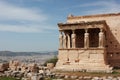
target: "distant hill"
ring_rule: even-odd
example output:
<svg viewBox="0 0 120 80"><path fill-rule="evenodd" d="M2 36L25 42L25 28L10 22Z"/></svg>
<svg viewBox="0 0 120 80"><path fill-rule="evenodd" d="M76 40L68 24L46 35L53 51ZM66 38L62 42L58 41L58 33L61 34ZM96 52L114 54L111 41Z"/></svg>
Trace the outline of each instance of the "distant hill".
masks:
<svg viewBox="0 0 120 80"><path fill-rule="evenodd" d="M6 51L0 51L0 56L26 56L39 55L57 55L58 51L48 52L50 51L46 52L18 52Z"/></svg>

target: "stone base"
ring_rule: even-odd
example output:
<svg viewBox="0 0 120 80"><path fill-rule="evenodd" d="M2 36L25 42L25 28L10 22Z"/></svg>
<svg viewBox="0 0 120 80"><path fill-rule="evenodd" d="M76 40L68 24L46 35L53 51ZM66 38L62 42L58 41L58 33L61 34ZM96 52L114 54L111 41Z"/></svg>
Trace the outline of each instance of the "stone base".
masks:
<svg viewBox="0 0 120 80"><path fill-rule="evenodd" d="M99 72L112 73L112 67L107 66L109 65L99 66L90 66L90 64L87 68L87 66L79 65L64 65L60 67L56 67L53 69L63 71L75 71L88 72Z"/></svg>
<svg viewBox="0 0 120 80"><path fill-rule="evenodd" d="M92 49L86 50L82 49L84 50L59 50L58 61L55 68L56 70L69 71L76 71L91 72L102 72L111 73L112 71L112 67L108 67L110 66L106 64L106 55L105 55L106 53L104 49L96 49L98 50Z"/></svg>

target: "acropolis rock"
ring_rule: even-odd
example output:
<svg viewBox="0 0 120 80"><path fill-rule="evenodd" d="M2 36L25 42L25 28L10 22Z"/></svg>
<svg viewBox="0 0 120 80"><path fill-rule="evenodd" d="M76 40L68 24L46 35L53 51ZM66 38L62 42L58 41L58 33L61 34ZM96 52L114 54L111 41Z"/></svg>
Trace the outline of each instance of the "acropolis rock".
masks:
<svg viewBox="0 0 120 80"><path fill-rule="evenodd" d="M111 14L100 14L96 15L78 16L73 16L75 15L69 16L67 17L67 21L63 23L58 23L58 27L60 32L60 45L58 53L58 61L55 67L56 70L71 71L77 71L96 72L111 72L113 67L120 67L120 13L113 13Z"/></svg>
<svg viewBox="0 0 120 80"><path fill-rule="evenodd" d="M17 60L11 60L9 63L9 68L12 70L18 70L16 69L20 66L20 62Z"/></svg>
<svg viewBox="0 0 120 80"><path fill-rule="evenodd" d="M31 63L33 64L29 64L28 67L29 71L32 72L37 72L38 70L37 64L35 63Z"/></svg>
<svg viewBox="0 0 120 80"><path fill-rule="evenodd" d="M0 63L0 72L2 72L8 69L9 65L8 63Z"/></svg>

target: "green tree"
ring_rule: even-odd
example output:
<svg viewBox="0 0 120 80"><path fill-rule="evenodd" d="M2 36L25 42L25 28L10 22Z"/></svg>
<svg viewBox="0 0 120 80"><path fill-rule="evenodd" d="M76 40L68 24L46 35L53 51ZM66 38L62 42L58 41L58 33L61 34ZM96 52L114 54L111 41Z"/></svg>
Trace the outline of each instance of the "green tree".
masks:
<svg viewBox="0 0 120 80"><path fill-rule="evenodd" d="M44 66L47 66L47 63L54 63L52 64L56 65L56 63L58 60L57 56L55 56L52 58L47 60L44 64Z"/></svg>

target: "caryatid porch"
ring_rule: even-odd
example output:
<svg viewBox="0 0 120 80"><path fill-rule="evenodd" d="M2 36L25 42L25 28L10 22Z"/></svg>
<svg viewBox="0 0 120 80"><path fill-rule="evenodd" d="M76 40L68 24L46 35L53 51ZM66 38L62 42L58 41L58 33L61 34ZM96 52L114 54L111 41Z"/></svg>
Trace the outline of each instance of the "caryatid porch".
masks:
<svg viewBox="0 0 120 80"><path fill-rule="evenodd" d="M94 47L92 48L104 48L105 42L105 33L104 32L106 31L102 31L105 29L101 28L90 29L88 28L89 29L85 28L87 29L82 29L70 30L66 30L60 31L59 40L59 49L69 49L82 48L86 49Z"/></svg>
<svg viewBox="0 0 120 80"><path fill-rule="evenodd" d="M107 72L111 70L107 64L106 59L105 39L105 34L107 27L106 22L104 21L94 21L92 22L88 22L70 23L59 23L58 25L60 33L59 38L59 48L58 61L56 67L56 69L69 70L75 70L79 71L85 69L83 70L90 71L103 71Z"/></svg>

